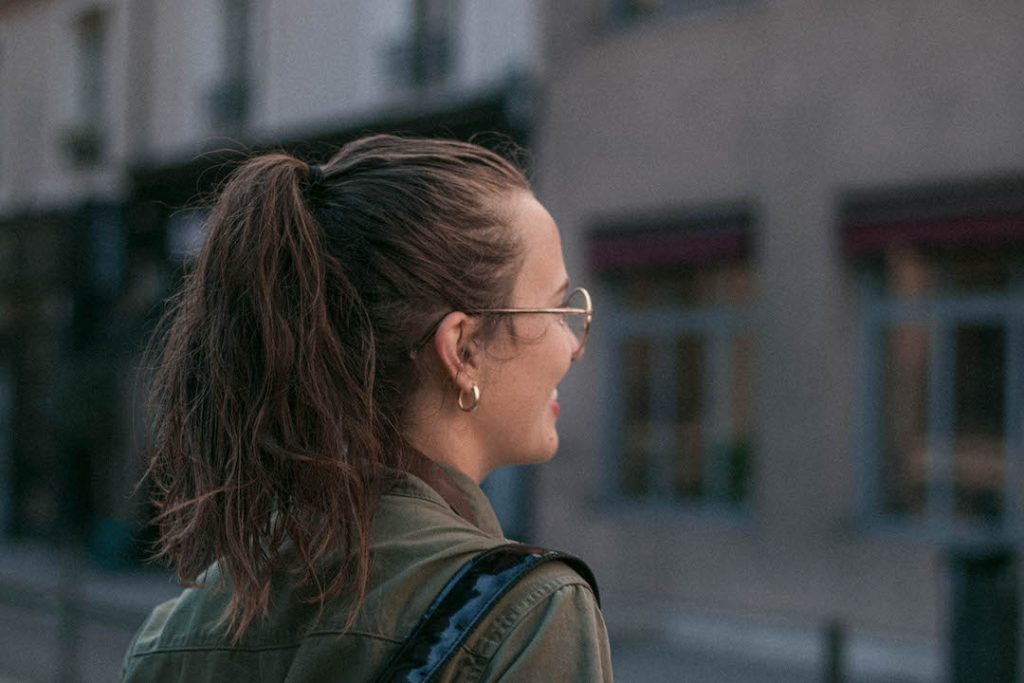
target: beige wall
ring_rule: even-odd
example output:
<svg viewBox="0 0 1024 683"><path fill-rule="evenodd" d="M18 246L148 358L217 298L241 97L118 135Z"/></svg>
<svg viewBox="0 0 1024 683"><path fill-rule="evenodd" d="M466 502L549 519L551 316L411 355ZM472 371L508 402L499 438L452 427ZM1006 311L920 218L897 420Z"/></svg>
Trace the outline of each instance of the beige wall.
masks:
<svg viewBox="0 0 1024 683"><path fill-rule="evenodd" d="M597 390L602 348L599 296L591 353L566 383L566 402L563 451L550 469L541 471L540 512L543 542L570 548L595 561L611 601L618 605L669 598L679 609L652 612L668 631L674 617L702 609L795 616L810 624L837 615L863 631L891 631L932 643L933 665L944 630L946 584L944 547L926 541L899 539L864 530L854 518L855 282L838 245L837 204L849 190L975 178L1021 170L1024 160L1023 6L1008 0L981 4L950 0L885 3L853 3L796 0L733 2L617 27L602 22L598 3L552 4L547 14L547 105L539 125L539 192L563 229L571 270L586 281L585 233L597 220L653 210L702 208L727 202L746 202L755 212L753 263L757 278L758 406L757 453L752 514L740 519L608 510L600 495L602 402Z"/></svg>

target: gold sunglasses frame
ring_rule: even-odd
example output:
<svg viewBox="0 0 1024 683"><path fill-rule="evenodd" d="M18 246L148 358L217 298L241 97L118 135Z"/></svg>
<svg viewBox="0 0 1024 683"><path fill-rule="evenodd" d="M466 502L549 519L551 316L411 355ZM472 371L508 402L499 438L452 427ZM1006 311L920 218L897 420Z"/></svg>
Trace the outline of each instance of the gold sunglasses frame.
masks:
<svg viewBox="0 0 1024 683"><path fill-rule="evenodd" d="M466 310L468 314L488 313L503 314L556 314L561 315L568 314L585 316L582 335L579 340L579 348L572 354L572 360L576 360L583 352L593 319L593 308L591 295L585 287L576 287L566 295L566 301L570 300L576 293L583 294L585 308L556 307L552 308L507 308Z"/></svg>
<svg viewBox="0 0 1024 683"><path fill-rule="evenodd" d="M579 358L586 344L593 318L593 311L592 298L588 290L583 287L577 287L570 291L566 297L567 302L578 292L582 294L585 304L584 308L557 307L553 308L509 308L487 309L472 309L464 311L471 315L486 313L503 314L551 314L562 315L567 314L584 316L584 322L583 333L579 340L579 347L572 355L573 362ZM436 331L441 320L437 321L414 347L409 355L414 356L417 350L423 347Z"/></svg>

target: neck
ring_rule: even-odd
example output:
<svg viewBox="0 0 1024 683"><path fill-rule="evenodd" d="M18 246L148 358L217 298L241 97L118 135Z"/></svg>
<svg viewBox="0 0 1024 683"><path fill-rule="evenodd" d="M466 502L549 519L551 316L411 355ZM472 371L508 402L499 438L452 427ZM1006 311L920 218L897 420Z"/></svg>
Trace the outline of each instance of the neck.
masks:
<svg viewBox="0 0 1024 683"><path fill-rule="evenodd" d="M419 410L413 412L413 419L409 420L405 434L406 440L411 446L431 460L448 466L464 474L478 484L494 469L488 465L483 444L472 428L472 423L468 413L460 411L454 414L442 407L427 412Z"/></svg>

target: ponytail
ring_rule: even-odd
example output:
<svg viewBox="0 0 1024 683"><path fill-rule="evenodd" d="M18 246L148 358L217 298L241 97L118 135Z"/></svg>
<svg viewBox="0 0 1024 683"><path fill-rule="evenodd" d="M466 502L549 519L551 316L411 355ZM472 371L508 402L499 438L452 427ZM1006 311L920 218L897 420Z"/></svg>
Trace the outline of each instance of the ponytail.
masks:
<svg viewBox="0 0 1024 683"><path fill-rule="evenodd" d="M217 559L234 588L228 613L237 638L254 618L267 612L271 574L281 567L284 540L293 541L307 578L320 598L352 583L359 598L365 593L368 570L368 532L383 458L378 444L365 426L373 423L374 343L359 292L350 285L339 262L324 251L323 234L307 205L308 166L287 155L255 158L239 169L227 183L211 213L206 243L168 315L171 323L154 385L154 439L149 472L155 483L161 532L159 552L175 564L180 581L190 585ZM325 579L321 562L330 551L352 545L356 551L338 572ZM350 460L353 453L360 454L358 467Z"/></svg>

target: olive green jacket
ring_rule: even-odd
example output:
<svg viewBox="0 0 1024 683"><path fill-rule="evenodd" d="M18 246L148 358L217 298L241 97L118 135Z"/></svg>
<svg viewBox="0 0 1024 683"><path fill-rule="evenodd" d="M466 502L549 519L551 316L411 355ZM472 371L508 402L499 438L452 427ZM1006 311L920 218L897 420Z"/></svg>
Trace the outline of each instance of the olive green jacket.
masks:
<svg viewBox="0 0 1024 683"><path fill-rule="evenodd" d="M320 614L283 575L274 581L269 616L253 623L235 645L218 621L230 596L226 590L186 589L182 595L155 608L134 638L125 657L123 680L133 683L280 682L372 682L438 592L459 567L481 551L507 542L484 494L472 480L447 468L447 480L462 496L443 495L412 474L403 474L383 497L374 522L373 563L368 597L353 627L344 631L348 602L343 598L328 602ZM604 622L589 585L577 574L559 561L541 566L504 596L464 643L439 681L612 681L610 654ZM446 500L468 505L459 515ZM216 570L207 583L216 584Z"/></svg>

